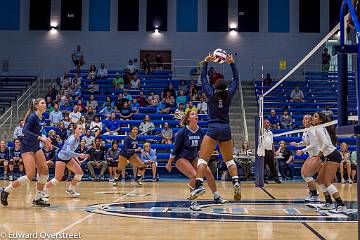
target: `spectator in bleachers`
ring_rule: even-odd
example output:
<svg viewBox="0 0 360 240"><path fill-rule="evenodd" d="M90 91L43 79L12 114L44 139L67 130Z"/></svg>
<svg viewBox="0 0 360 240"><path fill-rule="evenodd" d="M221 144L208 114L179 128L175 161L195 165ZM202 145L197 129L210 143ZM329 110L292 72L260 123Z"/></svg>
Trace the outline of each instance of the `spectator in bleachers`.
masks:
<svg viewBox="0 0 360 240"><path fill-rule="evenodd" d="M64 88L63 86L65 96L70 99L70 98L74 97L74 92L70 89L68 84L64 84Z"/></svg>
<svg viewBox="0 0 360 240"><path fill-rule="evenodd" d="M180 103L174 114L174 119L181 121L185 116L185 113L184 104Z"/></svg>
<svg viewBox="0 0 360 240"><path fill-rule="evenodd" d="M61 83L61 79L59 78L57 78L55 83L52 84L52 88L54 89L55 93L55 94L59 92L62 87Z"/></svg>
<svg viewBox="0 0 360 240"><path fill-rule="evenodd" d="M357 182L356 176L357 172L357 154L356 150L352 152L351 157L351 178L353 182Z"/></svg>
<svg viewBox="0 0 360 240"><path fill-rule="evenodd" d="M64 115L64 120L61 122L63 122L66 129L68 129L71 122L70 121L69 115L66 113Z"/></svg>
<svg viewBox="0 0 360 240"><path fill-rule="evenodd" d="M190 101L188 104L187 108L185 110L185 115L189 112L193 111L197 112L197 107L192 104L194 103Z"/></svg>
<svg viewBox="0 0 360 240"><path fill-rule="evenodd" d="M156 69L158 70L162 70L164 65L163 64L163 58L160 53L156 53L158 54L155 56Z"/></svg>
<svg viewBox="0 0 360 240"><path fill-rule="evenodd" d="M133 99L130 105L131 111L134 115L135 114L139 113L140 107L139 102L138 104L138 100L137 98L133 98Z"/></svg>
<svg viewBox="0 0 360 240"><path fill-rule="evenodd" d="M48 149L45 145L42 149L44 153L46 161L47 167L49 168L53 166L54 166L55 162L55 154L56 156L55 150L54 148Z"/></svg>
<svg viewBox="0 0 360 240"><path fill-rule="evenodd" d="M152 135L154 130L155 130L155 126L151 119L149 115L145 115L144 119L141 123L139 127L140 135Z"/></svg>
<svg viewBox="0 0 360 240"><path fill-rule="evenodd" d="M67 137L65 138L67 138L73 134L74 130L74 128L75 124L71 122L68 127L67 132Z"/></svg>
<svg viewBox="0 0 360 240"><path fill-rule="evenodd" d="M117 169L120 152L119 148L118 147L118 143L115 141L112 142L112 147L108 149L105 155L105 158L108 163L108 169L110 177L109 178L109 182L113 182Z"/></svg>
<svg viewBox="0 0 360 240"><path fill-rule="evenodd" d="M185 95L187 93L188 87L185 83L185 80L181 80L179 84L178 89L179 92L183 91Z"/></svg>
<svg viewBox="0 0 360 240"><path fill-rule="evenodd" d="M194 80L192 80L189 85L188 88L188 94L190 97L195 94L194 93L195 91L197 95L197 91L196 86Z"/></svg>
<svg viewBox="0 0 360 240"><path fill-rule="evenodd" d="M94 95L90 95L89 99L86 104L86 108L93 107L91 108L96 109L98 105L98 101L96 100Z"/></svg>
<svg viewBox="0 0 360 240"><path fill-rule="evenodd" d="M107 96L104 102L103 103L101 108L103 109L103 108L107 107L107 106L109 102L112 107L112 103L113 103L110 96Z"/></svg>
<svg viewBox="0 0 360 240"><path fill-rule="evenodd" d="M68 83L69 86L75 83L79 85L81 85L82 79L82 77L78 74L77 73L73 75L75 76L71 79L70 80Z"/></svg>
<svg viewBox="0 0 360 240"><path fill-rule="evenodd" d="M126 90L125 88L123 97L129 101L132 101L132 97L131 94L130 95L127 89Z"/></svg>
<svg viewBox="0 0 360 240"><path fill-rule="evenodd" d="M112 113L109 118L104 122L104 126L106 130L107 131L103 134L106 135L117 135L121 132L121 128L119 123L116 119L116 117L115 113Z"/></svg>
<svg viewBox="0 0 360 240"><path fill-rule="evenodd" d="M176 92L172 83L169 83L168 87L165 88L162 92L162 93L161 97L164 98L166 96L167 92L170 92L171 96L174 96L172 97L176 98Z"/></svg>
<svg viewBox="0 0 360 240"><path fill-rule="evenodd" d="M68 99L66 97L63 102L60 106L60 110L64 113L68 113L72 111L73 107L70 103Z"/></svg>
<svg viewBox="0 0 360 240"><path fill-rule="evenodd" d="M100 79L107 79L108 75L108 71L105 67L105 64L103 63L101 63L101 66L99 70L98 68L97 77Z"/></svg>
<svg viewBox="0 0 360 240"><path fill-rule="evenodd" d="M290 97L290 101L293 102L304 102L304 95L302 91L299 86L296 86L291 92Z"/></svg>
<svg viewBox="0 0 360 240"><path fill-rule="evenodd" d="M156 151L155 149L151 149L151 144L148 142L146 142L141 152L141 160L145 163L145 167L151 167L152 171L153 182L159 181L158 180L157 176L156 178L157 170L157 164L158 166L157 160ZM142 177L144 178L145 171L143 171L143 173Z"/></svg>
<svg viewBox="0 0 360 240"><path fill-rule="evenodd" d="M86 112L86 107L81 99L78 99L76 105L74 105L74 107L77 106L80 113L82 113Z"/></svg>
<svg viewBox="0 0 360 240"><path fill-rule="evenodd" d="M279 161L279 170L282 177L282 179L286 180L287 176L288 178L287 171L291 172L290 173L290 179L293 180L294 176L294 158L291 151L286 147L286 145L285 141L280 141L279 144L279 148L275 153Z"/></svg>
<svg viewBox="0 0 360 240"><path fill-rule="evenodd" d="M179 90L179 94L176 98L176 104L179 105L181 103L186 104L187 97L185 95L183 90Z"/></svg>
<svg viewBox="0 0 360 240"><path fill-rule="evenodd" d="M173 107L175 104L175 99L171 94L171 92L167 92L165 98L165 103L166 107Z"/></svg>
<svg viewBox="0 0 360 240"><path fill-rule="evenodd" d="M331 120L333 116L333 111L329 108L331 107L327 105L324 110L321 111L321 113L323 113L327 119Z"/></svg>
<svg viewBox="0 0 360 240"><path fill-rule="evenodd" d="M73 109L73 112L70 113L69 116L71 122L75 124L78 122L82 115L79 109L79 106L77 105L75 105Z"/></svg>
<svg viewBox="0 0 360 240"><path fill-rule="evenodd" d="M90 80L94 80L96 78L97 70L95 65L91 65L88 72L87 79Z"/></svg>
<svg viewBox="0 0 360 240"><path fill-rule="evenodd" d="M330 68L330 65L331 57L328 53L328 49L326 48L324 48L322 55L322 72L328 72Z"/></svg>
<svg viewBox="0 0 360 240"><path fill-rule="evenodd" d="M124 87L124 79L120 76L121 75L117 72L113 81L113 85L115 89L123 89Z"/></svg>
<svg viewBox="0 0 360 240"><path fill-rule="evenodd" d="M115 111L112 107L111 103L107 103L107 106L103 108L100 112L100 114L102 114L106 117L112 113L116 112Z"/></svg>
<svg viewBox="0 0 360 240"><path fill-rule="evenodd" d="M190 71L190 76L193 77L197 77L201 74L200 67L201 66L195 66L197 67L193 67Z"/></svg>
<svg viewBox="0 0 360 240"><path fill-rule="evenodd" d="M276 109L271 109L270 114L267 119L268 119L271 125L271 128L274 129L279 129L280 127L280 118L277 114L275 110Z"/></svg>
<svg viewBox="0 0 360 240"><path fill-rule="evenodd" d="M76 89L81 88L81 78L79 77L75 78L73 78L70 86L73 86L75 90ZM77 76L76 74L75 76Z"/></svg>
<svg viewBox="0 0 360 240"><path fill-rule="evenodd" d="M124 102L124 104L122 108L120 110L120 118L123 120L131 120L133 115L132 109L131 109L129 104L128 102Z"/></svg>
<svg viewBox="0 0 360 240"><path fill-rule="evenodd" d="M69 85L71 83L71 79L69 77L67 72L65 72L63 76L63 77L60 78L62 88L63 87L66 85Z"/></svg>
<svg viewBox="0 0 360 240"><path fill-rule="evenodd" d="M94 141L95 143L95 138L92 134L92 133L91 129L87 129L86 132L85 136L81 137L83 138L81 139L85 141L85 147L90 149L93 145Z"/></svg>
<svg viewBox="0 0 360 240"><path fill-rule="evenodd" d="M70 88L73 94L73 98L74 96L75 98L79 96L81 96L81 86L75 83L74 83L72 84L71 84ZM74 81L76 81L75 79Z"/></svg>
<svg viewBox="0 0 360 240"><path fill-rule="evenodd" d="M207 101L206 103L205 98L202 94L200 97L200 103L198 103L197 108L198 115L199 114L207 114Z"/></svg>
<svg viewBox="0 0 360 240"><path fill-rule="evenodd" d="M159 96L157 95L152 91L149 96L147 100L149 105L152 106L158 106L159 102Z"/></svg>
<svg viewBox="0 0 360 240"><path fill-rule="evenodd" d="M81 48L79 44L76 49L72 54L71 56L72 60L75 65L77 73L80 74L80 67L85 63L83 51L82 53Z"/></svg>
<svg viewBox="0 0 360 240"><path fill-rule="evenodd" d="M140 89L140 80L136 74L134 74L131 76L130 87L132 89Z"/></svg>
<svg viewBox="0 0 360 240"><path fill-rule="evenodd" d="M245 161L241 161L241 165L244 175L245 178L248 179L251 177L251 161L248 160L252 158L243 158L247 160ZM242 145L240 150L240 154L243 156L245 156L249 157L253 155L253 153L250 147L248 142L244 141ZM235 144L232 145L235 146ZM235 153L237 152L235 151L234 151Z"/></svg>
<svg viewBox="0 0 360 240"><path fill-rule="evenodd" d="M167 106L165 102L165 98L163 98L161 102L157 105L157 113L162 114L166 114L170 113L171 109L171 108Z"/></svg>
<svg viewBox="0 0 360 240"><path fill-rule="evenodd" d="M280 184L281 182L278 177L278 175L277 171L275 167L274 154L275 151L273 141L273 134L270 129L271 129L271 125L270 121L268 119L264 120L264 132L263 147L265 151L264 162L264 166L268 165L270 172L271 177L273 178L275 182ZM269 183L266 181L265 179L265 183Z"/></svg>
<svg viewBox="0 0 360 240"><path fill-rule="evenodd" d="M199 99L198 90L195 88L191 93L190 97L190 101L198 101Z"/></svg>
<svg viewBox="0 0 360 240"><path fill-rule="evenodd" d="M47 112L49 112L53 111L53 105L54 103L52 99L50 98L52 97L46 97L45 100L46 104L46 108Z"/></svg>
<svg viewBox="0 0 360 240"><path fill-rule="evenodd" d="M48 86L48 91L46 95L45 94L45 99L47 99L49 97L53 100L57 99L56 98L56 94L55 90L52 86Z"/></svg>
<svg viewBox="0 0 360 240"><path fill-rule="evenodd" d="M58 92L57 97L56 95L56 100L60 102L60 104L64 104L66 99L68 98L66 96L63 88L61 88Z"/></svg>
<svg viewBox="0 0 360 240"><path fill-rule="evenodd" d="M165 122L161 131L162 140L161 141L162 144L172 144L173 135L173 131L169 126L168 122Z"/></svg>
<svg viewBox="0 0 360 240"><path fill-rule="evenodd" d="M148 103L147 100L146 96L144 95L144 91L141 90L139 94L138 100L139 104L139 107L146 107Z"/></svg>
<svg viewBox="0 0 360 240"><path fill-rule="evenodd" d="M63 122L64 117L62 112L60 111L59 110L59 106L57 102L55 102L54 105L54 109L51 113L50 111L49 118L51 127L52 126L57 126L62 120Z"/></svg>
<svg viewBox="0 0 360 240"><path fill-rule="evenodd" d="M340 170L341 182L342 184L346 183L345 179L344 178L344 168L346 168L347 172L347 177L348 175L347 182L350 184L352 184L351 175L351 167L350 156L350 152L348 151L348 147L347 143L343 142L340 146L340 152L342 159L340 165Z"/></svg>
<svg viewBox="0 0 360 240"><path fill-rule="evenodd" d="M52 129L48 133L48 137L50 140L53 146L58 147L56 148L61 148L63 142L62 141L62 140L59 135L57 135L56 131Z"/></svg>
<svg viewBox="0 0 360 240"><path fill-rule="evenodd" d="M87 124L90 125L92 121L93 121L96 114L93 108L94 107L88 106L87 112L86 112L82 115L85 117L86 121Z"/></svg>
<svg viewBox="0 0 360 240"><path fill-rule="evenodd" d="M14 167L16 165L18 165L20 173L20 176L23 176L24 174L24 167L23 160L21 154L21 145L20 147L21 140L19 139L15 139L14 142L14 146L11 150L11 155Z"/></svg>
<svg viewBox="0 0 360 240"><path fill-rule="evenodd" d="M89 150L91 150L87 147L86 146L86 141L83 136L83 138L80 140L80 144L79 147L74 151L77 153L81 153L79 154L83 153L86 154L86 158L83 159L79 157L77 158L80 163L81 161L81 166L84 167L83 164L89 157ZM91 144L90 148L92 146Z"/></svg>
<svg viewBox="0 0 360 240"><path fill-rule="evenodd" d="M87 165L89 171L91 175L94 179L94 181L100 181L100 180L104 175L108 167L108 163L105 159L105 150L102 145L101 139L97 138L95 141L95 145L89 152L90 156L89 161ZM101 169L99 176L96 176L95 172L94 171L94 167L98 168L102 168Z"/></svg>
<svg viewBox="0 0 360 240"><path fill-rule="evenodd" d="M143 65L144 71L146 76L147 75L151 74L152 71L150 58L150 54L146 54L143 60Z"/></svg>
<svg viewBox="0 0 360 240"><path fill-rule="evenodd" d="M118 96L118 97L113 103L114 108L116 112L120 112L121 109L124 104L124 102L126 102L129 100L125 98L124 97L123 93L119 93Z"/></svg>
<svg viewBox="0 0 360 240"><path fill-rule="evenodd" d="M124 71L125 73L127 72L131 74L136 73L137 71L136 65L134 64L133 60L129 60L127 65L126 66Z"/></svg>
<svg viewBox="0 0 360 240"><path fill-rule="evenodd" d="M67 136L67 130L63 121L61 122L60 122L58 126L60 128L57 131L57 133L63 142L66 140Z"/></svg>
<svg viewBox="0 0 360 240"><path fill-rule="evenodd" d="M271 86L272 84L272 79L269 72L268 74L267 72L266 78L264 80L264 86Z"/></svg>
<svg viewBox="0 0 360 240"><path fill-rule="evenodd" d="M103 124L100 120L99 116L94 116L93 120L90 124L90 130L93 134L94 133L96 139L101 133L103 128Z"/></svg>
<svg viewBox="0 0 360 240"><path fill-rule="evenodd" d="M16 139L22 139L24 135L23 136L22 130L23 132L23 127L25 122L22 118L19 122L18 127L17 125L13 133L13 138Z"/></svg>
<svg viewBox="0 0 360 240"><path fill-rule="evenodd" d="M85 116L82 115L78 122L77 123L77 124L82 126L83 130L84 129L88 128L90 124L87 124Z"/></svg>
<svg viewBox="0 0 360 240"><path fill-rule="evenodd" d="M9 162L11 155L10 157L10 152L8 147L6 146L6 142L2 140L0 143L0 164L3 164L4 168L4 180L7 180L8 178Z"/></svg>
<svg viewBox="0 0 360 240"><path fill-rule="evenodd" d="M289 114L289 113L288 109L284 109L283 113L280 118L280 124L281 128L286 129L290 129L292 128L292 124L293 122L292 118Z"/></svg>
<svg viewBox="0 0 360 240"><path fill-rule="evenodd" d="M95 81L97 80L92 80L90 84L88 86L88 93L91 94L99 93L99 84Z"/></svg>

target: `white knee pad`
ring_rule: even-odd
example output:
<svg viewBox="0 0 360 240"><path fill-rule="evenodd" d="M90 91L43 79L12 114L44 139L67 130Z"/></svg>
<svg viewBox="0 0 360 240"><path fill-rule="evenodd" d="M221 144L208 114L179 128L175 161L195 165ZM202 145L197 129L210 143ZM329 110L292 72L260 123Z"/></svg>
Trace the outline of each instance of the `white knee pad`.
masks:
<svg viewBox="0 0 360 240"><path fill-rule="evenodd" d="M30 182L29 178L25 175L26 176L23 176L17 179L17 180L20 184L22 186L29 184Z"/></svg>
<svg viewBox="0 0 360 240"><path fill-rule="evenodd" d="M203 159L198 159L197 166L198 167L203 164L207 165L208 164L207 161L206 161Z"/></svg>
<svg viewBox="0 0 360 240"><path fill-rule="evenodd" d="M308 183L314 181L314 178L312 177L306 177L302 176L305 182Z"/></svg>
<svg viewBox="0 0 360 240"><path fill-rule="evenodd" d="M48 180L49 176L50 175L38 175L37 179L38 183L42 184L46 184Z"/></svg>
<svg viewBox="0 0 360 240"><path fill-rule="evenodd" d="M327 190L330 194L331 195L332 195L337 192L338 192L336 187L332 184L328 186L327 189Z"/></svg>
<svg viewBox="0 0 360 240"><path fill-rule="evenodd" d="M55 186L59 184L59 181L55 178L51 179L50 182L51 182L53 186Z"/></svg>
<svg viewBox="0 0 360 240"><path fill-rule="evenodd" d="M236 164L234 160L229 160L231 161L227 161L225 162L228 169L229 169L229 167Z"/></svg>
<svg viewBox="0 0 360 240"><path fill-rule="evenodd" d="M74 177L74 179L78 181L79 182L80 182L83 176L83 174L75 174Z"/></svg>
<svg viewBox="0 0 360 240"><path fill-rule="evenodd" d="M322 185L319 185L319 190L323 193L328 191L325 185L324 184L320 184Z"/></svg>

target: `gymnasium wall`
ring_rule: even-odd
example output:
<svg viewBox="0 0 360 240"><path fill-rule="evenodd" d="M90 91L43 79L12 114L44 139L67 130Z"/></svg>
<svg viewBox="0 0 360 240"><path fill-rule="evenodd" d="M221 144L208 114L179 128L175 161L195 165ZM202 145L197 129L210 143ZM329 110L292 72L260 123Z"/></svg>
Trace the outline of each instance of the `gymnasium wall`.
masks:
<svg viewBox="0 0 360 240"><path fill-rule="evenodd" d="M251 79L252 62L276 62L282 59L292 61L301 59L329 30L329 2L325 0L320 0L320 33L299 33L299 0L289 0L289 16L284 18L289 20L289 32L286 32L287 26L281 28L279 32L270 32L269 28L273 24L268 19L269 10L268 5L269 0L259 0L259 32L207 32L207 0L198 0L198 17L197 32L177 32L177 4L176 0L168 0L168 10L167 31L156 35L152 32L146 32L146 0L140 0L139 25L139 32L117 32L117 22L118 0L110 0L110 31L89 31L89 0L82 0L82 31L29 31L29 0L20 0L20 23L19 30L0 30L0 62L6 60L18 62L40 62L41 67L45 69L51 65L56 65L56 74L61 74L72 66L70 56L77 44L81 45L87 63L98 62L108 62L121 68L127 63L128 59L139 58L140 49L151 50L155 49L172 51L172 57L179 59L199 59L204 57L208 52L217 48L226 49L233 53L237 53L237 61L242 79ZM238 0L229 0L229 24L237 23L238 5ZM52 0L51 13L51 21L60 22L60 0Z"/></svg>

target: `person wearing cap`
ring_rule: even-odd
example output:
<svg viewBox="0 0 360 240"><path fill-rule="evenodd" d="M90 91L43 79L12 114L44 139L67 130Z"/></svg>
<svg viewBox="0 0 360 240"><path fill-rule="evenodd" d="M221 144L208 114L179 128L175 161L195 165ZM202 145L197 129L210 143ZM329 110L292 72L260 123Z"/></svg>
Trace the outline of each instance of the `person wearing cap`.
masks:
<svg viewBox="0 0 360 240"><path fill-rule="evenodd" d="M124 87L124 79L120 76L121 75L117 72L113 81L113 85L115 89L123 89Z"/></svg>

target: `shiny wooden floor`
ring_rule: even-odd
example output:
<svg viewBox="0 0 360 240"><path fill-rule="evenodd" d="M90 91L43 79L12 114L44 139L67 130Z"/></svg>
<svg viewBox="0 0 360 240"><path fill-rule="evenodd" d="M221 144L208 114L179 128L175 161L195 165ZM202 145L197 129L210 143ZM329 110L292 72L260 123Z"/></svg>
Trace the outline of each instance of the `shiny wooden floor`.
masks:
<svg viewBox="0 0 360 240"><path fill-rule="evenodd" d="M90 206L90 210L98 208L99 204L105 204L105 212L110 203L137 202L148 202L175 201L184 200L188 194L186 182L160 182L156 183L146 182L144 186L138 187L128 183L114 187L109 182L82 182L77 189L81 194L81 198L74 199L67 196L65 192L66 183L64 182L50 191L50 201L52 205L50 208L37 208L31 207L31 202L34 195L34 182L30 186L19 188L9 196L9 207L0 207L0 238L8 238L8 234L13 234L17 232L37 234L39 239L41 234L59 233L81 234L81 239L219 239L353 239L357 239L357 224L353 222L305 222L300 220L295 222L279 221L232 221L216 220L206 221L192 220L196 219L196 214L187 220L175 220L170 218L162 219L153 219L124 216L113 216L84 210ZM243 183L242 189L243 200L301 199L306 195L305 184L297 183L270 184L265 186L265 191L260 188L255 188L253 183ZM245 215L257 210L257 215L269 216L284 208L279 204L254 206L249 202L246 207ZM343 185L337 184L338 188L345 201L356 201L356 185ZM232 200L231 182L218 182L218 189L226 199ZM211 200L212 196L208 192L200 198ZM316 215L316 212L307 210L307 215ZM8 182L0 181L1 186L5 186ZM215 206L212 213L220 211ZM135 205L133 212L139 210ZM238 208L232 208L234 212ZM97 205L92 208L91 205Z"/></svg>

